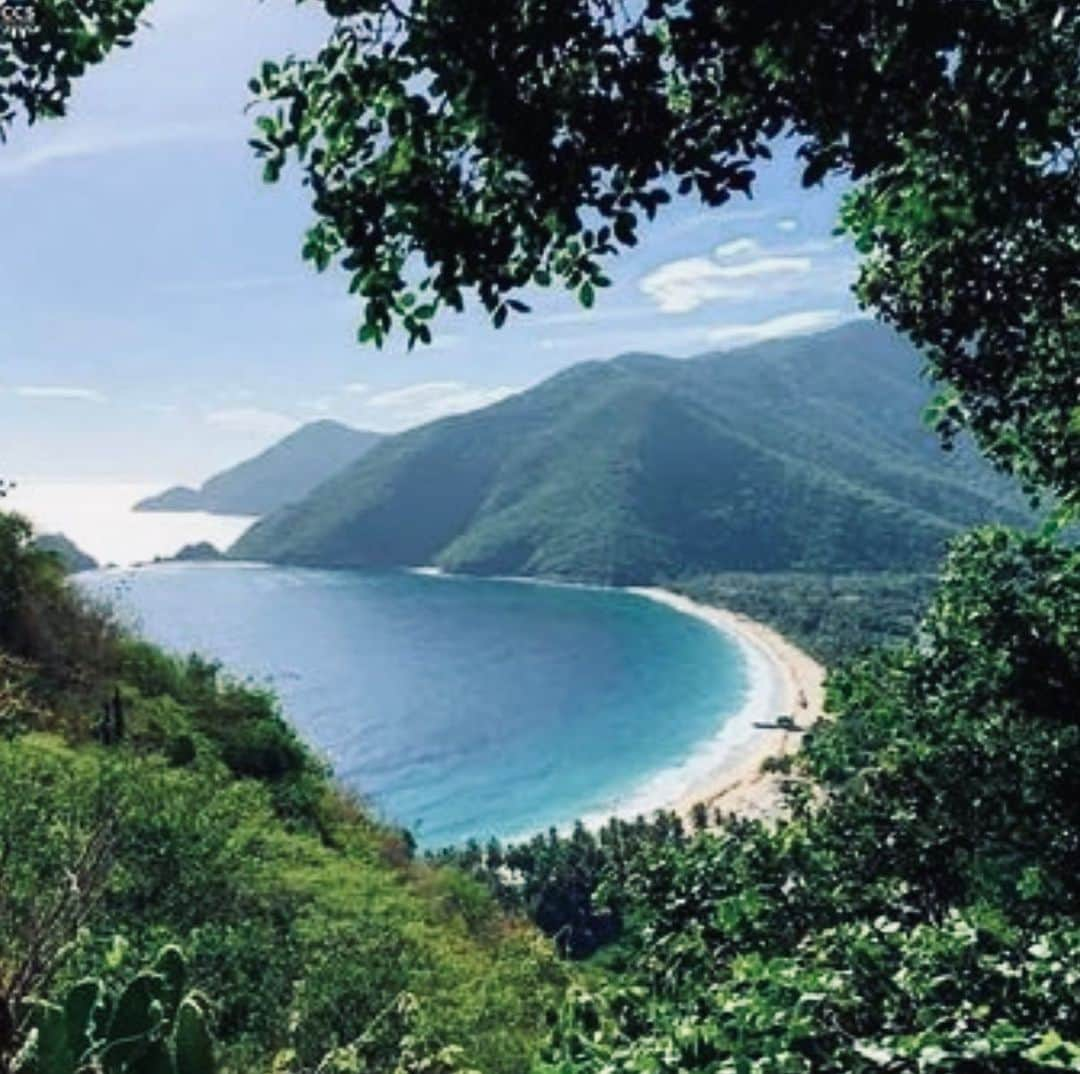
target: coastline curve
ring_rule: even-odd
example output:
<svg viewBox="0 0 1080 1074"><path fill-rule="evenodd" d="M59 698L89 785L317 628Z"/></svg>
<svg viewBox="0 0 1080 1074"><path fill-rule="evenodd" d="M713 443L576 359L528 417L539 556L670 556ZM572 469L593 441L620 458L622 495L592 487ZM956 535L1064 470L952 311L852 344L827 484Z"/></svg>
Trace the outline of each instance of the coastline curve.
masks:
<svg viewBox="0 0 1080 1074"><path fill-rule="evenodd" d="M703 804L712 816L715 810L761 819L776 817L782 804L779 778L761 770L766 759L796 752L801 736L799 731L755 727L780 715L793 715L800 729L811 726L824 716L824 667L769 626L736 612L701 603L661 587L629 587L627 591L704 621L733 641L744 655L750 681L750 693L743 707L723 724L715 736L704 745L694 772L678 793L652 808L667 808L688 818L696 805Z"/></svg>

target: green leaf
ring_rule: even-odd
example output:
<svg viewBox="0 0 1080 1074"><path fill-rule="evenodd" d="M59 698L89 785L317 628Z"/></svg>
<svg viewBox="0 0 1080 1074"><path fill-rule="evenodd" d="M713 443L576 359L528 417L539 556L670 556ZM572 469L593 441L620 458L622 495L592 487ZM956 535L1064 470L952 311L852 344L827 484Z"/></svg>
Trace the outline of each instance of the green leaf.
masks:
<svg viewBox="0 0 1080 1074"><path fill-rule="evenodd" d="M156 1040L148 1045L145 1051L127 1067L123 1074L176 1074L176 1067L164 1041Z"/></svg>
<svg viewBox="0 0 1080 1074"><path fill-rule="evenodd" d="M171 944L161 951L153 967L161 977L159 996L163 1005L166 1017L170 1022L173 1018L185 988L187 972L184 958L179 948Z"/></svg>
<svg viewBox="0 0 1080 1074"><path fill-rule="evenodd" d="M65 1017L69 1047L76 1060L80 1059L91 1047L93 1032L93 1020L102 998L104 990L101 981L96 979L87 979L80 982L70 989L65 1000Z"/></svg>
<svg viewBox="0 0 1080 1074"><path fill-rule="evenodd" d="M33 1023L37 1031L36 1059L37 1063L33 1074L73 1074L75 1059L70 1046L64 1010L55 1004L40 1001L35 1004Z"/></svg>
<svg viewBox="0 0 1080 1074"><path fill-rule="evenodd" d="M109 1042L129 1041L150 1033L160 1021L161 1009L156 997L161 978L155 973L144 971L134 978L124 990L119 999L108 1029Z"/></svg>
<svg viewBox="0 0 1080 1074"><path fill-rule="evenodd" d="M176 1074L214 1074L215 1068L212 1042L203 1012L197 1003L190 996L181 1003L178 1015L175 1036L175 1048Z"/></svg>

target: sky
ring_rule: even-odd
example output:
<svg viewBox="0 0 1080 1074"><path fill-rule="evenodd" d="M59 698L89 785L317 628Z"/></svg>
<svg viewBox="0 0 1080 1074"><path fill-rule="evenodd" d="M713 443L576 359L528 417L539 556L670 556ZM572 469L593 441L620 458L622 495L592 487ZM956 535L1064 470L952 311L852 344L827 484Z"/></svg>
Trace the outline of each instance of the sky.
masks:
<svg viewBox="0 0 1080 1074"><path fill-rule="evenodd" d="M250 149L247 81L263 59L313 52L328 28L320 6L277 0L157 0L133 47L114 54L80 81L66 118L16 132L0 150L0 231L6 239L0 269L0 474L20 480L194 483L261 449L305 422L325 417L388 433L496 401L569 365L633 350L684 357L772 337L823 329L857 314L850 291L855 259L846 242L832 236L841 185L803 191L787 146L762 172L754 197L711 211L687 199L662 213L637 248L608 263L614 286L601 293L593 311L583 311L568 292L524 294L535 310L496 332L481 313L445 314L435 325L436 344L408 353L401 343L378 350L354 342L361 313L340 270L318 275L300 259L302 235L312 216L295 172L267 187Z"/></svg>

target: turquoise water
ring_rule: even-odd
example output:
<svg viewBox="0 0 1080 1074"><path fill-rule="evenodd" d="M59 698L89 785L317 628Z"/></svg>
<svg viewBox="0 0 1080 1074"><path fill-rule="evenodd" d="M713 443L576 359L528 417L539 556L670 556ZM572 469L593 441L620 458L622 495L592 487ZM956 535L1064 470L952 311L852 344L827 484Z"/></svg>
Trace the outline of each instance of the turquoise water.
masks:
<svg viewBox="0 0 1080 1074"><path fill-rule="evenodd" d="M439 846L469 838L515 837L583 817L657 806L674 791L680 767L745 701L749 683L741 654L732 642L706 624L641 597L616 591L390 573L347 572L236 565L168 565L80 575L86 588L109 599L150 638L180 652L198 650L243 676L272 684L301 734L331 761L340 779L369 799L383 815L409 827L423 846Z"/></svg>

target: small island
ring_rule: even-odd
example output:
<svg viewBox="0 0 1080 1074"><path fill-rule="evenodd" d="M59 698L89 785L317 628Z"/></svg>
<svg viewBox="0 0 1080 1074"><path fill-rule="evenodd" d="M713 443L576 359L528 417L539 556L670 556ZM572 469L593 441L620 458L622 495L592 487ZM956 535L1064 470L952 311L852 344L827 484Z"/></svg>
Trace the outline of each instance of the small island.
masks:
<svg viewBox="0 0 1080 1074"><path fill-rule="evenodd" d="M202 541L184 545L171 557L164 557L156 562L211 562L225 560L227 557L211 543L206 541Z"/></svg>

